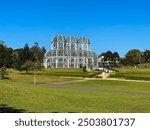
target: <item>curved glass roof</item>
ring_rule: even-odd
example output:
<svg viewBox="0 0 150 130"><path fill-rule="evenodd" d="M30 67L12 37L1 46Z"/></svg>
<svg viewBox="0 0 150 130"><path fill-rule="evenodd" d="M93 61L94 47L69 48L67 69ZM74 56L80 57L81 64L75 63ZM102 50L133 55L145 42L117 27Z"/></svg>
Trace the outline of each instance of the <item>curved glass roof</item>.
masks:
<svg viewBox="0 0 150 130"><path fill-rule="evenodd" d="M79 43L84 44L90 44L90 42L88 38L86 37L80 37L78 40Z"/></svg>
<svg viewBox="0 0 150 130"><path fill-rule="evenodd" d="M64 36L59 34L60 35L57 35L52 38L52 42L64 42L65 41L65 37Z"/></svg>
<svg viewBox="0 0 150 130"><path fill-rule="evenodd" d="M69 36L66 38L66 42L72 43L76 43L77 42L77 38L74 36Z"/></svg>

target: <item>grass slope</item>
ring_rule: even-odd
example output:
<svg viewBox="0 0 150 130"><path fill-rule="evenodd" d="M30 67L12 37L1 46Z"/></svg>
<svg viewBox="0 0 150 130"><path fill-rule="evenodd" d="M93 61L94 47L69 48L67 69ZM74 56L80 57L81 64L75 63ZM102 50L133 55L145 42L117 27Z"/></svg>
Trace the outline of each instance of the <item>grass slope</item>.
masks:
<svg viewBox="0 0 150 130"><path fill-rule="evenodd" d="M150 69L148 68L138 68L128 67L126 68L116 68L115 70L119 71L110 75L112 76L110 77L117 78L122 78L136 80L141 80L150 81Z"/></svg>
<svg viewBox="0 0 150 130"><path fill-rule="evenodd" d="M38 74L38 85L33 85L33 74L27 75L13 70L10 74L10 80L0 80L0 112L150 112L150 83L138 82L119 81L103 80L86 81L82 82L70 83L64 85L58 82L66 81L70 81L80 79L82 78L78 76L74 77L69 73L74 73L74 75L80 74L79 70L48 70L45 72L41 72L41 74ZM60 75L53 75L51 71L55 72ZM50 82L54 82L60 84L58 86Z"/></svg>

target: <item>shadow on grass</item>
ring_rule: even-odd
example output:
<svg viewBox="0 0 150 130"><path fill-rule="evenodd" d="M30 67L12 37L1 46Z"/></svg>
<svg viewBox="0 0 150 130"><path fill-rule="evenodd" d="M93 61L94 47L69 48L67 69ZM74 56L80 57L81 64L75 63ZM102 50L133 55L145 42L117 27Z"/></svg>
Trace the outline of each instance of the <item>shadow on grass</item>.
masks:
<svg viewBox="0 0 150 130"><path fill-rule="evenodd" d="M0 104L0 113L22 113L26 111L22 109L17 109L13 107L9 107L8 105L4 104Z"/></svg>
<svg viewBox="0 0 150 130"><path fill-rule="evenodd" d="M52 113L78 113L76 112L49 112Z"/></svg>

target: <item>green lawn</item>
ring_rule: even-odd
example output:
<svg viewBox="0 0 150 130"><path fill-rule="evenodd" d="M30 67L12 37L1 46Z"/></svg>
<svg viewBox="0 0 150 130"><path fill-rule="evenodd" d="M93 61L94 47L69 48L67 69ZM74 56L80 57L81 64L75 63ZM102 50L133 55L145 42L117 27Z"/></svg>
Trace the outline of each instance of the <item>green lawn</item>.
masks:
<svg viewBox="0 0 150 130"><path fill-rule="evenodd" d="M143 80L150 81L150 69L148 68L138 68L128 67L126 68L115 68L115 70L119 71L115 73L112 73L111 76L113 78L122 78L126 79L139 80Z"/></svg>
<svg viewBox="0 0 150 130"><path fill-rule="evenodd" d="M82 79L84 77L91 77L97 74L97 72L82 72L82 69L58 69L60 68L56 69L54 68L52 69L44 69L44 70L37 73L37 83L41 84L41 83L58 82L74 80ZM9 70L9 76L10 80L11 80L18 83L33 83L34 76L34 72L30 72L28 76L25 72L22 72L13 70Z"/></svg>
<svg viewBox="0 0 150 130"><path fill-rule="evenodd" d="M35 86L36 85L32 85L33 75L26 75L17 71L13 71L10 75L10 80L0 80L0 112L113 112L140 112L138 113L145 112L150 112L150 83L146 83L123 81L102 80L82 81L84 82L69 83L61 86L61 81L68 81L82 79L82 77L77 76L77 78L73 77L58 75L59 76L49 74L45 74L41 73L38 77L39 84ZM53 85L52 82L59 83L60 81L60 85ZM67 72L61 72L64 73L69 73Z"/></svg>

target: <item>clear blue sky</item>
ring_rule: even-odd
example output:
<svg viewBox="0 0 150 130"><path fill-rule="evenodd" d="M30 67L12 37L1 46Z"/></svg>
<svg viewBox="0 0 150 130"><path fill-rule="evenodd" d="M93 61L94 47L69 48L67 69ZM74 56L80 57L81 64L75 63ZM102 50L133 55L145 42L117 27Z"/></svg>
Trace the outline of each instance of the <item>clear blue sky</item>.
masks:
<svg viewBox="0 0 150 130"><path fill-rule="evenodd" d="M83 36L88 36L91 42L92 49L98 53L104 52L108 50L117 51L122 57L129 49L139 49L141 50L150 49L150 0L0 0L0 40L5 41L8 47L18 48L23 47L26 42L31 46L36 41L38 41L40 46L44 46L46 49L50 49L50 42L53 35L58 34L62 34L66 36L70 35L74 35L78 37Z"/></svg>

